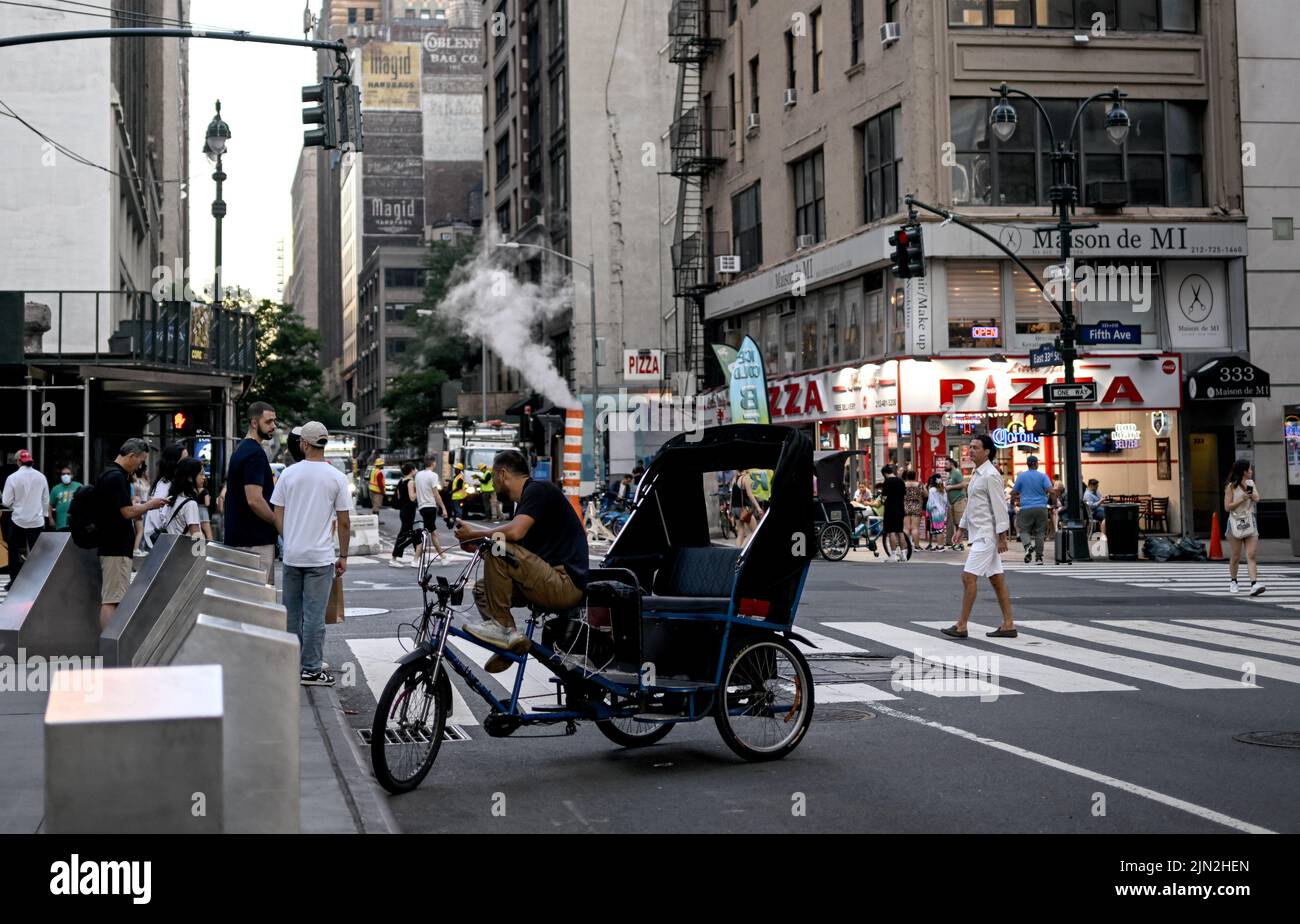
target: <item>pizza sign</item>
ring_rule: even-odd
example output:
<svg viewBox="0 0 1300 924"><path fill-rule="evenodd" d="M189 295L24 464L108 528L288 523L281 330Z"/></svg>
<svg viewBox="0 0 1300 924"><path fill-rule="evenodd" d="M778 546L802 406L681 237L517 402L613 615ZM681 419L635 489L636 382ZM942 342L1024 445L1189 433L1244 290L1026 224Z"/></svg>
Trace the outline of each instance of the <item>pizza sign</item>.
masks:
<svg viewBox="0 0 1300 924"><path fill-rule="evenodd" d="M662 379L662 350L624 350L623 372L625 381L658 381Z"/></svg>

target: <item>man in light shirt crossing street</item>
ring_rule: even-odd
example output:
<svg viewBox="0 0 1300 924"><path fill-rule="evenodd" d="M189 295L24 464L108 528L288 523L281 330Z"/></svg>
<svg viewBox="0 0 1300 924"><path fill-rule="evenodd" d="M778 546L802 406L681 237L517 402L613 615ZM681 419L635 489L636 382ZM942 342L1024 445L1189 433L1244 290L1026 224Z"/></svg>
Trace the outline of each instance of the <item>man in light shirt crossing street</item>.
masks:
<svg viewBox="0 0 1300 924"><path fill-rule="evenodd" d="M8 568L12 587L30 551L45 526L50 507L48 483L43 475L35 469L32 454L24 448L17 453L18 470L5 481L1 503L11 509L10 524L6 538L9 556Z"/></svg>

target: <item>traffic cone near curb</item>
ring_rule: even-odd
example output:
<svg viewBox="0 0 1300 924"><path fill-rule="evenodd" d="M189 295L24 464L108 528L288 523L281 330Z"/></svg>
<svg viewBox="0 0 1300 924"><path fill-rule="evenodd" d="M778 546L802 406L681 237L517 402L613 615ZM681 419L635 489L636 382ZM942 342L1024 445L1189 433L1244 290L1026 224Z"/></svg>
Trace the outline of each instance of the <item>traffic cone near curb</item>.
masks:
<svg viewBox="0 0 1300 924"><path fill-rule="evenodd" d="M1208 556L1211 561L1221 561L1225 559L1222 548L1219 516L1216 510L1212 516L1211 533Z"/></svg>

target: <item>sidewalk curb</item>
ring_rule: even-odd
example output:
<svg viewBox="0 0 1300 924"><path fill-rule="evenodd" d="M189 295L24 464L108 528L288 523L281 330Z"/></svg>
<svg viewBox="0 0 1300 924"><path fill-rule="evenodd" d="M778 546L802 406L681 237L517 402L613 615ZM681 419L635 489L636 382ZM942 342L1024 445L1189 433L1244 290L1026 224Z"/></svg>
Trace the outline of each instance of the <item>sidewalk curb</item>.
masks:
<svg viewBox="0 0 1300 924"><path fill-rule="evenodd" d="M402 832L389 808L387 795L374 779L347 720L336 691L331 687L307 687L308 698L320 727L323 731L340 782L359 829L356 833L369 834L398 834Z"/></svg>

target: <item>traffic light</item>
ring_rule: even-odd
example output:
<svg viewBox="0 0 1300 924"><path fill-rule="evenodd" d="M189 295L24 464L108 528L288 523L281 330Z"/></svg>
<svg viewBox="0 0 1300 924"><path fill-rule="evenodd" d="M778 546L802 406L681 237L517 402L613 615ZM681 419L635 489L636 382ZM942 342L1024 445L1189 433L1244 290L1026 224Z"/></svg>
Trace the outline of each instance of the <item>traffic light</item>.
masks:
<svg viewBox="0 0 1300 924"><path fill-rule="evenodd" d="M363 147L360 88L354 84L344 83L338 85L338 108L339 146L360 153Z"/></svg>
<svg viewBox="0 0 1300 924"><path fill-rule="evenodd" d="M905 262L908 278L921 278L925 276L923 237L922 226L917 222L903 228L906 238Z"/></svg>
<svg viewBox="0 0 1300 924"><path fill-rule="evenodd" d="M1026 430L1038 436L1049 436L1055 434L1055 412L1047 409L1038 409L1024 414L1024 422Z"/></svg>
<svg viewBox="0 0 1300 924"><path fill-rule="evenodd" d="M319 84L302 87L301 97L303 102L317 104L303 110L302 115L302 122L307 125L316 125L320 127L304 131L304 146L319 146L328 149L337 148L337 124L336 105L332 81L326 79Z"/></svg>
<svg viewBox="0 0 1300 924"><path fill-rule="evenodd" d="M908 226L902 226L889 237L888 242L894 249L891 258L891 272L896 278L905 279L910 277L908 248L910 236Z"/></svg>

